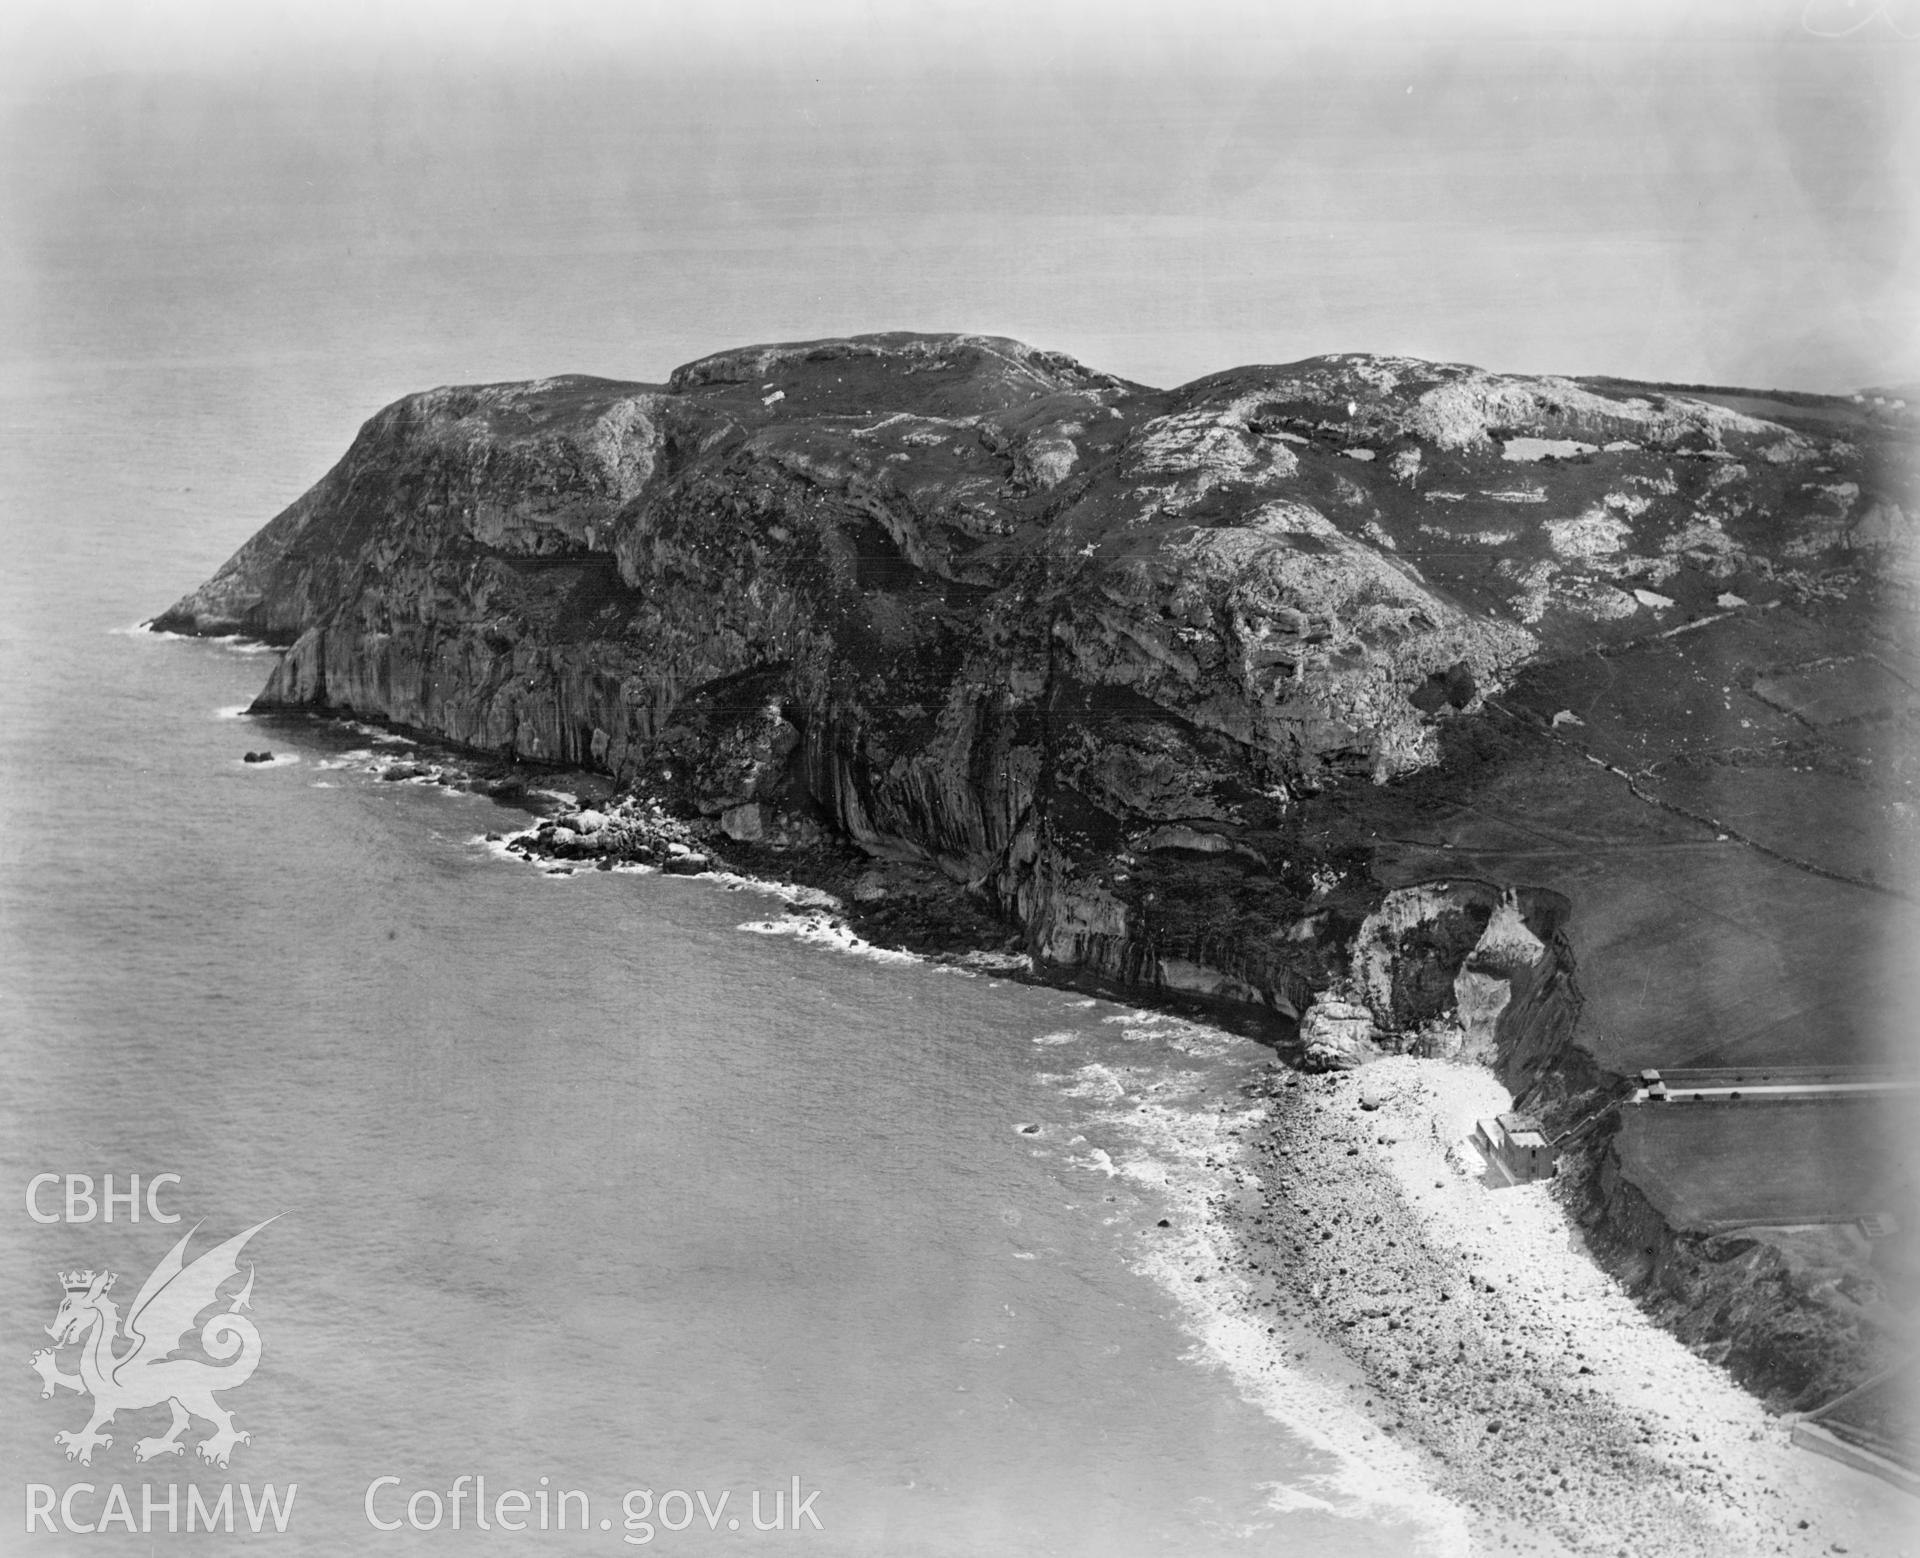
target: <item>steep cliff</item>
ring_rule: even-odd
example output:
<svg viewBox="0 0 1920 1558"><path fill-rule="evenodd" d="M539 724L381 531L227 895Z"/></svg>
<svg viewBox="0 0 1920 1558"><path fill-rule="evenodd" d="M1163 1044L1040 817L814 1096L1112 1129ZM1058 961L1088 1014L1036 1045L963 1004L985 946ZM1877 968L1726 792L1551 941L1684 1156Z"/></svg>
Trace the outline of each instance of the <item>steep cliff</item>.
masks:
<svg viewBox="0 0 1920 1558"><path fill-rule="evenodd" d="M884 335L727 352L679 368L664 387L570 378L417 394L373 417L338 466L156 624L180 632L253 634L288 646L257 706L352 711L504 756L601 768L713 817L749 801L827 822L871 854L927 863L983 895L1024 929L1038 959L1122 985L1181 991L1289 1025L1332 974L1327 950L1374 907L1363 837L1315 843L1312 800L1436 767L1453 724L1475 722L1523 663L1629 641L1700 617L1831 589L1832 571L1910 555L1911 530L1862 448L1695 399L1398 359L1346 356L1224 373L1163 393L1008 340L964 336Z"/></svg>
<svg viewBox="0 0 1920 1558"><path fill-rule="evenodd" d="M1485 1058L1558 1130L1579 1126L1584 1206L1604 1252L1697 1317L1719 1289L1701 1271L1751 1267L1753 1242L1709 1247L1652 1207L1599 1110L1642 1065L1885 1061L1885 923L1912 877L1920 660L1909 603L1920 574L1909 431L1836 400L1495 375L1459 365L1352 355L1233 370L1162 392L1002 338L892 334L722 352L650 386L576 377L424 392L375 415L336 467L154 626L270 639L285 650L255 708L353 713L502 757L588 768L762 852L829 837L971 900L975 923L1015 927L1039 969L1141 998L1194 1003L1320 1067L1401 1048ZM1756 1383L1778 1313L1720 1327ZM1777 1385L1797 1391L1834 1373L1801 1359Z"/></svg>

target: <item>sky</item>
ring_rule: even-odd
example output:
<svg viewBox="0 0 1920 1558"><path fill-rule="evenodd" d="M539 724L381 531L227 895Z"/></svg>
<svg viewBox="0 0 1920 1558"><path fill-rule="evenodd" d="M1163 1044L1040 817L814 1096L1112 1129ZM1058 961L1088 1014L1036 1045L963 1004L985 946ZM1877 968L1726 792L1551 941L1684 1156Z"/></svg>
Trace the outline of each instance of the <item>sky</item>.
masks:
<svg viewBox="0 0 1920 1558"><path fill-rule="evenodd" d="M582 371L658 380L679 361L732 345L889 329L957 329L1013 335L1153 385L1329 351L1381 351L1539 371L1838 391L1920 378L1920 7L1863 0L1471 5L1183 3L652 4L338 3L305 6L16 0L0 20L0 355L98 352L107 337L131 354L342 353L374 340L410 339L448 379Z"/></svg>

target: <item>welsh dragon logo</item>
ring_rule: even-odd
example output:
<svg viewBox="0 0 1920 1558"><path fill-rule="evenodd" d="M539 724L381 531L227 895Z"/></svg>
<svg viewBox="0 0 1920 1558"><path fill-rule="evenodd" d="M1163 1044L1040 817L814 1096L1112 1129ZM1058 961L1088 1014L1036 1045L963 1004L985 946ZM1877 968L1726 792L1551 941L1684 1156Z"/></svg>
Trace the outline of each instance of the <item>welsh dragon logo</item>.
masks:
<svg viewBox="0 0 1920 1558"><path fill-rule="evenodd" d="M136 1461L184 1452L180 1437L196 1416L213 1425L214 1432L195 1446L201 1459L224 1468L237 1444L251 1441L213 1395L246 1383L260 1361L261 1343L255 1324L238 1312L251 1306L253 1271L222 1313L215 1314L199 1329L199 1345L215 1363L173 1355L200 1314L216 1302L219 1287L238 1274L238 1254L272 1217L185 1263L185 1252L198 1224L179 1240L145 1280L122 1322L117 1305L106 1296L118 1280L112 1271L61 1273L65 1296L48 1330L55 1346L34 1353L29 1365L43 1380L42 1400L61 1388L93 1396L93 1414L84 1429L54 1434L69 1459L90 1466L94 1449L111 1446L113 1436L100 1432L118 1413L169 1404L173 1421L165 1434L135 1441ZM77 1375L61 1371L56 1353L75 1344L81 1347Z"/></svg>

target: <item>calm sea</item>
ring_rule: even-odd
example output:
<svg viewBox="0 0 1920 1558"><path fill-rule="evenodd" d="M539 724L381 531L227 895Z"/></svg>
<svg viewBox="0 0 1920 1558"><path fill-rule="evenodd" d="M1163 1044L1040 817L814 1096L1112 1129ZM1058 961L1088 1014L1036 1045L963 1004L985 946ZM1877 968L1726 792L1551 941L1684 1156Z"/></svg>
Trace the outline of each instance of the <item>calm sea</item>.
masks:
<svg viewBox="0 0 1920 1558"><path fill-rule="evenodd" d="M11 359L0 385L0 654L0 1381L4 1552L225 1550L237 1537L165 1533L167 1484L203 1491L299 1487L285 1534L259 1539L286 1553L628 1551L835 1554L1383 1554L1444 1549L1457 1534L1353 1420L1297 1432L1302 1409L1339 1388L1255 1367L1262 1338L1209 1309L1177 1259L1203 1247L1205 1198L1232 1186L1234 1083L1261 1055L1245 1042L1113 1005L810 941L779 898L738 885L619 873L552 878L490 854L479 837L514 820L481 800L374 781L350 752L372 736L240 716L271 664L264 654L128 631L195 583L340 452L357 421L399 389L449 376L426 354L345 362L317 352L195 355L153 328L139 347L82 328L58 353ZM122 1303L195 1221L195 1252L271 1216L247 1250L264 1361L225 1402L251 1436L223 1472L186 1455L134 1463L133 1439L165 1431L165 1409L124 1414L89 1469L64 1460L53 1434L82 1426L88 1403L66 1391L45 1402L26 1364L62 1296L59 1271L111 1267ZM26 1189L40 1175L179 1175L159 1195L181 1224L35 1222ZM526 1493L528 1533L413 1529L406 1500L484 1474L489 1494ZM67 1493L75 1522L99 1521L119 1483L138 1527L144 1486L161 1505L151 1534L20 1534L30 1483ZM541 1497L586 1493L589 1529L537 1529ZM794 1523L794 1478L822 1530L755 1532L751 1515ZM242 751L266 745L281 762L249 768Z"/></svg>

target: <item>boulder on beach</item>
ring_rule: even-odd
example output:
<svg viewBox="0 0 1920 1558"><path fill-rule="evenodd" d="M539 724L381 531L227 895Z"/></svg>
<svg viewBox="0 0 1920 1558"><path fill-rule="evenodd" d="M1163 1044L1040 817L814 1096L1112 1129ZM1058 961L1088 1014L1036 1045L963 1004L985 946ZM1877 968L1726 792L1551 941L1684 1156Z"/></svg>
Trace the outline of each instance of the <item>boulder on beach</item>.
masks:
<svg viewBox="0 0 1920 1558"><path fill-rule="evenodd" d="M729 838L741 842L759 842L765 838L770 820L770 808L763 803L749 802L728 809L722 813L720 820L721 831Z"/></svg>
<svg viewBox="0 0 1920 1558"><path fill-rule="evenodd" d="M1322 993L1315 998L1300 1023L1300 1039L1303 1046L1302 1066L1311 1071L1346 1070L1377 1057L1379 1052L1375 1045L1376 1029L1369 1008Z"/></svg>

